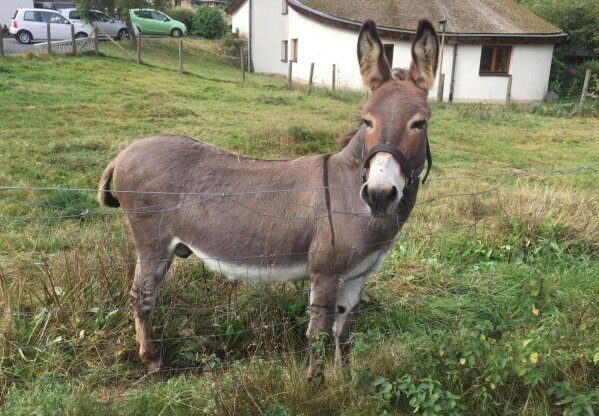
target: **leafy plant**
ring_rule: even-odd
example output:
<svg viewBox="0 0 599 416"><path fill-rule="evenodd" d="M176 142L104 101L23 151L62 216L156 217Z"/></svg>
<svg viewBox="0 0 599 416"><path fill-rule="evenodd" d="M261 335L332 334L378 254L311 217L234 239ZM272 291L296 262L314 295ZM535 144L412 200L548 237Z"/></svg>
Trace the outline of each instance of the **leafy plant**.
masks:
<svg viewBox="0 0 599 416"><path fill-rule="evenodd" d="M192 33L201 37L209 39L215 39L223 36L227 27L221 11L217 7L201 6L197 8L193 17Z"/></svg>

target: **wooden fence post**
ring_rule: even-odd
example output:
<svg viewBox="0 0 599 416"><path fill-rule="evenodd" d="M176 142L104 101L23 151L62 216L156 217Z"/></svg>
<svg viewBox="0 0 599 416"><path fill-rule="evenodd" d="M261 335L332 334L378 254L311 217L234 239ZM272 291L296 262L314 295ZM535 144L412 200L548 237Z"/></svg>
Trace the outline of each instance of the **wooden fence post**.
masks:
<svg viewBox="0 0 599 416"><path fill-rule="evenodd" d="M96 57L99 53L98 36L98 31L96 26L94 26L94 28L92 32L92 34L94 37L94 50Z"/></svg>
<svg viewBox="0 0 599 416"><path fill-rule="evenodd" d="M443 102L444 87L445 75L446 74L442 73L439 76L439 78L437 90L437 102Z"/></svg>
<svg viewBox="0 0 599 416"><path fill-rule="evenodd" d="M333 64L332 67L332 90L335 91L336 87L336 64Z"/></svg>
<svg viewBox="0 0 599 416"><path fill-rule="evenodd" d="M313 79L314 67L314 61L311 65L310 69L309 78L308 93L310 94L312 90Z"/></svg>
<svg viewBox="0 0 599 416"><path fill-rule="evenodd" d="M180 74L184 74L183 59L183 41L181 38L179 41L179 70Z"/></svg>
<svg viewBox="0 0 599 416"><path fill-rule="evenodd" d="M240 49L240 66L241 79L245 84L245 66L243 50L243 46L241 46Z"/></svg>
<svg viewBox="0 0 599 416"><path fill-rule="evenodd" d="M287 87L290 91L292 88L292 67L293 61L291 60L289 60L288 68L288 72Z"/></svg>
<svg viewBox="0 0 599 416"><path fill-rule="evenodd" d="M136 52L136 62L139 64L141 64L141 33L140 31L137 35Z"/></svg>
<svg viewBox="0 0 599 416"><path fill-rule="evenodd" d="M71 35L72 49L72 53L73 55L77 55L77 45L75 35L75 31L74 24L71 24L70 27Z"/></svg>
<svg viewBox="0 0 599 416"><path fill-rule="evenodd" d="M583 84L583 88L579 104L578 111L578 116L582 117L584 113L584 108L589 85L591 76L591 69L587 69L585 75L584 83Z"/></svg>
<svg viewBox="0 0 599 416"><path fill-rule="evenodd" d="M3 37L0 33L0 58L3 58L4 56L4 48Z"/></svg>
<svg viewBox="0 0 599 416"><path fill-rule="evenodd" d="M509 106L511 105L511 97L512 79L512 75L509 75L507 84L506 99L506 105Z"/></svg>
<svg viewBox="0 0 599 416"><path fill-rule="evenodd" d="M52 54L51 39L51 31L50 24L48 21L47 26L47 50L48 54Z"/></svg>

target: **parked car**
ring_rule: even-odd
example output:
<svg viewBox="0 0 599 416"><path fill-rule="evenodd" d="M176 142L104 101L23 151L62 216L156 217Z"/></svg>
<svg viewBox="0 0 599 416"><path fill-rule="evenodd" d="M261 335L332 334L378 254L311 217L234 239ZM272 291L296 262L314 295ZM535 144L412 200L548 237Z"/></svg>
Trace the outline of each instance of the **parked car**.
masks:
<svg viewBox="0 0 599 416"><path fill-rule="evenodd" d="M94 28L89 24L77 23L73 22L57 11L48 9L35 9L23 8L16 11L9 27L9 32L14 35L17 41L23 44L31 43L33 41L47 41L47 23L50 23L51 40L62 40L71 38L71 29L70 25L73 24L75 29L75 37L78 39L88 37Z"/></svg>
<svg viewBox="0 0 599 416"><path fill-rule="evenodd" d="M172 19L162 12L152 9L130 9L130 16L132 24L137 30L143 34L162 35L169 35L175 37L179 37L185 35L187 32L187 28L182 22Z"/></svg>
<svg viewBox="0 0 599 416"><path fill-rule="evenodd" d="M126 24L121 21L116 21L105 13L97 10L90 10L89 23L95 25L109 36L121 40L128 39L128 32ZM82 23L81 17L78 11L74 8L57 10L73 22ZM102 34L100 31L100 37Z"/></svg>

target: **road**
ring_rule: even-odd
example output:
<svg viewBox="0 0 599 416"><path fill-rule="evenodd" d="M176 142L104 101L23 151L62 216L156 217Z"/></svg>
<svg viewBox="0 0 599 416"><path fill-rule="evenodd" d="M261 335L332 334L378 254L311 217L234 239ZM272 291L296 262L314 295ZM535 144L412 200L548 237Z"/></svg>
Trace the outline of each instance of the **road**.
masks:
<svg viewBox="0 0 599 416"><path fill-rule="evenodd" d="M4 38L4 48L5 54L23 53L30 52L34 52L33 44L24 45L19 43L13 38Z"/></svg>

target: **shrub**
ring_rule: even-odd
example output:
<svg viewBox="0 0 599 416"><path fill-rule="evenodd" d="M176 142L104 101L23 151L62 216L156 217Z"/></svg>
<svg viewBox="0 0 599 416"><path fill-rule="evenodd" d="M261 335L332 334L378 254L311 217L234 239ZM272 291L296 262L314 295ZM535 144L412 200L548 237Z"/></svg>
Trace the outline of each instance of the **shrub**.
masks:
<svg viewBox="0 0 599 416"><path fill-rule="evenodd" d="M221 48L221 53L231 64L235 66L240 67L240 54L242 48L244 51L244 56L247 57L247 41L239 37L238 33L231 33L229 32L224 35L222 50ZM248 70L247 61L245 59L243 63L246 70Z"/></svg>
<svg viewBox="0 0 599 416"><path fill-rule="evenodd" d="M199 36L210 39L219 38L223 36L226 30L226 24L220 10L214 7L206 6L201 6L196 9L193 19L192 33Z"/></svg>
<svg viewBox="0 0 599 416"><path fill-rule="evenodd" d="M188 9L183 7L175 7L167 10L167 14L172 18L181 22L187 27L188 32L192 31L193 20L194 16L194 12L192 9Z"/></svg>

